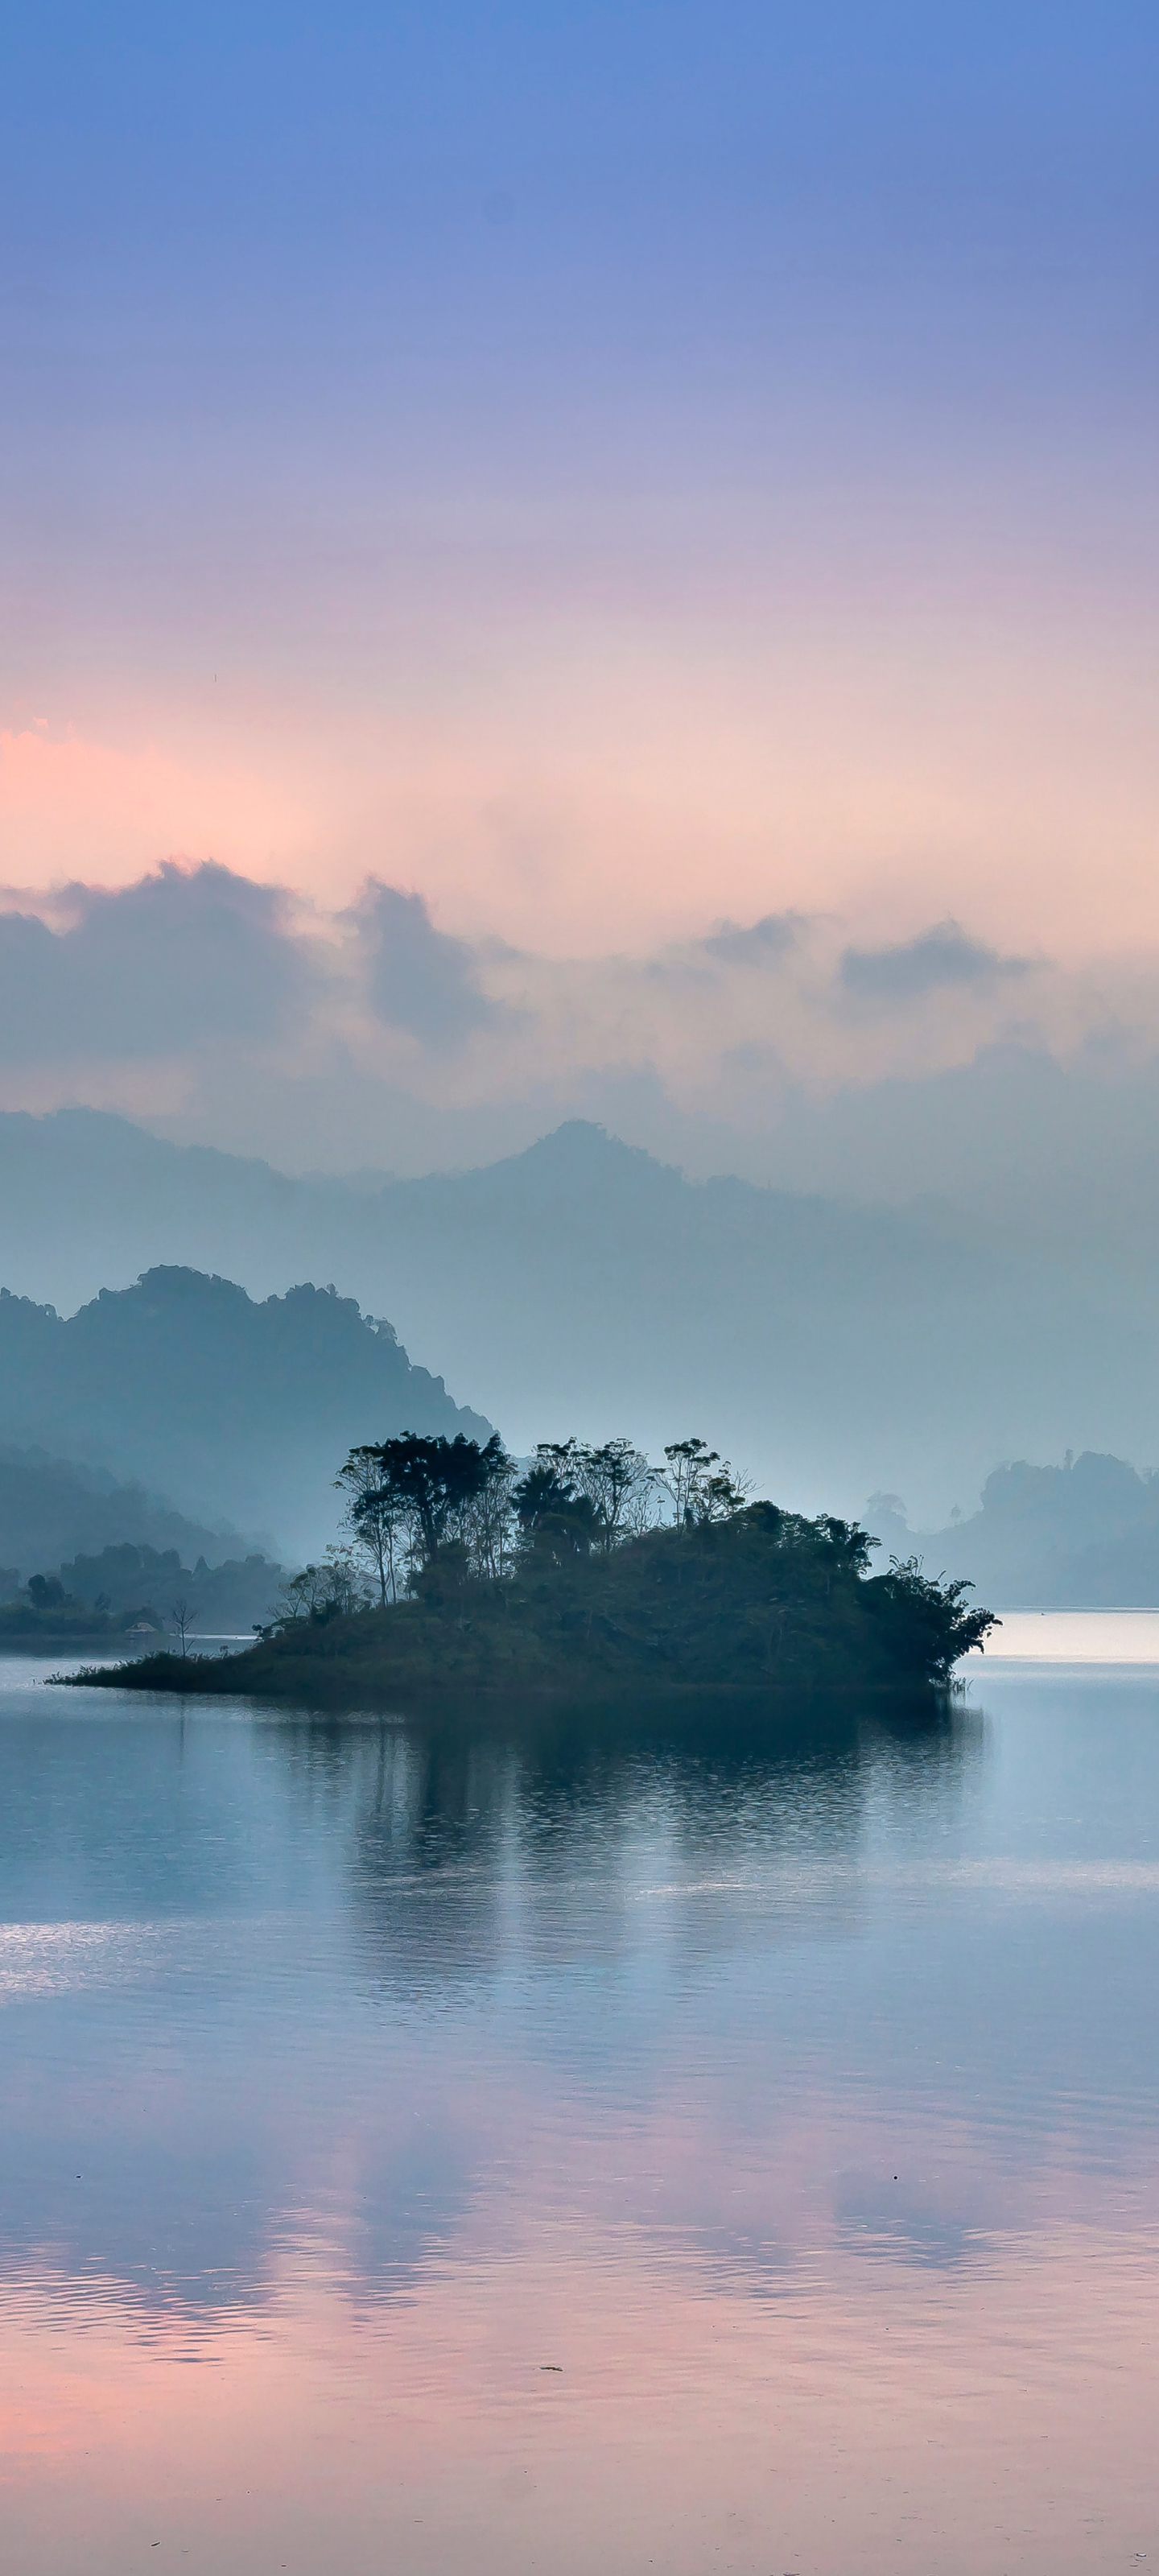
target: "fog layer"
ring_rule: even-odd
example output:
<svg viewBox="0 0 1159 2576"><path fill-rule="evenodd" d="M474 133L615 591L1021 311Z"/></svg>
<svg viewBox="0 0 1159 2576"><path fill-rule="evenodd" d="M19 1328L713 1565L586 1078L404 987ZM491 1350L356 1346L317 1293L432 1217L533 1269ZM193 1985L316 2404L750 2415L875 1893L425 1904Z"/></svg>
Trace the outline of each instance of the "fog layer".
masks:
<svg viewBox="0 0 1159 2576"><path fill-rule="evenodd" d="M1152 1311L1146 1269L1096 1259L1090 1246L1009 1241L935 1201L898 1209L757 1188L733 1177L698 1183L591 1126L573 1122L520 1155L476 1171L371 1187L288 1178L262 1164L163 1143L114 1118L75 1113L0 1122L0 1278L65 1310L159 1261L219 1272L261 1298L301 1280L329 1284L393 1326L409 1354L524 1451L538 1438L626 1430L651 1450L692 1431L708 1436L780 1499L805 1508L859 1508L867 1491L900 1492L917 1526L938 1527L956 1504L968 1512L997 1460L1060 1458L1065 1448L1111 1450L1144 1466L1159 1452L1159 1399L1151 1372ZM226 1428L194 1370L189 1400L202 1419L180 1473L160 1383L147 1446L116 1449L115 1407L102 1430L109 1465L147 1476L185 1510L227 1512L286 1541L287 1520L258 1509L260 1435L232 1426L229 1477L213 1479ZM57 1397L52 1421L32 1420L27 1386L10 1380L3 1430L71 1452L81 1418ZM381 1436L380 1403L369 1377L362 1400L345 1405L340 1439ZM309 1452L316 1484L341 1461L335 1415L333 1467L321 1438Z"/></svg>

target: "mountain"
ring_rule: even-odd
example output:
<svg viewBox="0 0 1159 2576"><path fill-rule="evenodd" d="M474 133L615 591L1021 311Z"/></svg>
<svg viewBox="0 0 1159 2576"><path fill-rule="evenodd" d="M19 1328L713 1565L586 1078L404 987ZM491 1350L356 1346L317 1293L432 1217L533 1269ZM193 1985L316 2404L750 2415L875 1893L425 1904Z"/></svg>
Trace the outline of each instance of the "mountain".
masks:
<svg viewBox="0 0 1159 2576"><path fill-rule="evenodd" d="M69 1313L107 1287L127 1287L145 1270L158 1265L189 1267L240 1280L255 1297L284 1289L297 1279L337 1280L374 1310L379 1296L361 1256L374 1243L373 1194L337 1180L296 1180L255 1159L161 1141L116 1115L71 1108L41 1117L0 1112L0 1279L13 1290ZM357 1268L361 1289L350 1287Z"/></svg>
<svg viewBox="0 0 1159 2576"><path fill-rule="evenodd" d="M878 1493L871 1497L861 1516L887 1552L902 1559L917 1553L930 1573L965 1576L975 1584L979 1597L995 1607L1159 1607L1159 1476L1140 1476L1132 1466L1115 1456L1088 1452L1059 1466L1039 1467L1021 1460L995 1469L985 1482L980 1511L934 1532L909 1529L899 1496Z"/></svg>
<svg viewBox="0 0 1159 2576"><path fill-rule="evenodd" d="M200 1556L213 1566L240 1552L236 1531L213 1529L185 1518L139 1483L119 1484L111 1474L52 1457L40 1449L4 1448L0 1450L0 1564L8 1589L35 1572L56 1573L64 1560L128 1542L161 1553L174 1548L191 1564Z"/></svg>
<svg viewBox="0 0 1159 2576"><path fill-rule="evenodd" d="M128 1290L106 1290L67 1321L47 1306L0 1291L0 1438L12 1444L36 1444L114 1474L180 1492L209 1522L225 1514L252 1529L275 1529L290 1552L304 1553L325 1543L337 1519L332 1480L350 1444L405 1429L487 1438L491 1425L451 1402L442 1380L412 1366L389 1325L370 1323L353 1300L305 1285L255 1304L241 1286L182 1267L153 1268Z"/></svg>
<svg viewBox="0 0 1159 2576"><path fill-rule="evenodd" d="M946 1196L895 1207L759 1186L727 1176L698 1183L583 1121L566 1124L525 1152L476 1171L375 1184L289 1178L260 1163L160 1142L118 1118L75 1110L44 1118L0 1117L0 1279L63 1307L161 1261L224 1272L261 1298L297 1279L328 1280L395 1325L408 1352L468 1392L520 1452L540 1437L628 1430L656 1454L665 1440L700 1432L796 1508L852 1510L873 1486L905 1490L926 1526L978 1493L995 1456L1060 1454L1066 1446L1159 1456L1159 1379L1151 1267L1104 1254L1085 1228L1044 1245L987 1232L981 1218L954 1214L954 1171L946 1171ZM203 1455L192 1487L166 1466L163 1483L189 1500L210 1492ZM243 1506L215 1489L212 1505L253 1515L253 1484Z"/></svg>

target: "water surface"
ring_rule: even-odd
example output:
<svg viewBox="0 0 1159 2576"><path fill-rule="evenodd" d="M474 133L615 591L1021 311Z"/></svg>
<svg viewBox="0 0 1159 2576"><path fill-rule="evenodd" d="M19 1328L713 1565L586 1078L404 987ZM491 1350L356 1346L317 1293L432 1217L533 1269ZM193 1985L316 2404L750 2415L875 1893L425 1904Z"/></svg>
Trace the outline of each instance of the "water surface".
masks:
<svg viewBox="0 0 1159 2576"><path fill-rule="evenodd" d="M707 1746L533 1740L43 1688L31 1663L0 1665L1 2309L5 2566L15 2576L103 2576L148 2566L296 2576L736 2569L750 2576L1127 2568L1156 2557L1159 1997L1159 1670L1112 1664L1097 1662L986 1659L948 1721L924 1731L875 1721Z"/></svg>

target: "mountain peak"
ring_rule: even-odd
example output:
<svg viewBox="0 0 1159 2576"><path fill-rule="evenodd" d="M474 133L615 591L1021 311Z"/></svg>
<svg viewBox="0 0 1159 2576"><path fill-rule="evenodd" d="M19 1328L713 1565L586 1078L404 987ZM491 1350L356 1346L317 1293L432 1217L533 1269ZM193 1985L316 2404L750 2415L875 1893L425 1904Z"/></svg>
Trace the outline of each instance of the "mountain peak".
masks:
<svg viewBox="0 0 1159 2576"><path fill-rule="evenodd" d="M571 1195L586 1189L596 1189L613 1196L660 1188L667 1192L685 1186L677 1167L662 1163L645 1148L629 1145L592 1120L569 1119L540 1138L521 1153L486 1168L486 1179L493 1180L502 1175L549 1197L561 1190Z"/></svg>
<svg viewBox="0 0 1159 2576"><path fill-rule="evenodd" d="M661 1163L646 1148L630 1145L612 1134L598 1122L575 1118L564 1121L539 1139L515 1160L526 1163L538 1160L595 1170L606 1170L610 1167L638 1171L645 1168L657 1171L674 1169Z"/></svg>

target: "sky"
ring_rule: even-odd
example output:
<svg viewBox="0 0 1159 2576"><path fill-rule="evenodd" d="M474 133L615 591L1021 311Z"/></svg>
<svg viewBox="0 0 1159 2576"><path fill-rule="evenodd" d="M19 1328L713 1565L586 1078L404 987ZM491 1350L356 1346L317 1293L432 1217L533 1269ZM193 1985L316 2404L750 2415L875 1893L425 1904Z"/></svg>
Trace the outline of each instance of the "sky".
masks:
<svg viewBox="0 0 1159 2576"><path fill-rule="evenodd" d="M749 0L608 6L128 7L13 13L0 66L3 394L0 679L0 1107L84 1100L302 1167L410 1169L512 1146L576 1109L707 1164L775 1173L787 1106L1030 1053L1092 1070L1149 1060L1159 1042L1159 936L1155 891L1157 25L1142 6L749 5Z"/></svg>

